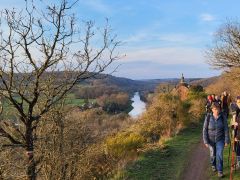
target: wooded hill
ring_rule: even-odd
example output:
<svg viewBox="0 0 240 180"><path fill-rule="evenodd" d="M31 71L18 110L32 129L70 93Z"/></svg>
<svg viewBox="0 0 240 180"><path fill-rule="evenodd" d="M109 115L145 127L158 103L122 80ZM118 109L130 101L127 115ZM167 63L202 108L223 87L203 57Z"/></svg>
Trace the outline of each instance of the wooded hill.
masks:
<svg viewBox="0 0 240 180"><path fill-rule="evenodd" d="M150 79L134 80L128 78L118 77L111 75L101 74L96 77L85 80L82 84L89 85L101 85L112 86L116 86L119 88L124 91L131 92L142 91L146 91L153 92L159 84L163 84L161 83L167 84L176 85L179 83L180 79L176 78L154 79ZM186 78L185 81L190 84L197 84L197 83L205 87L213 81L215 80L215 77L211 78Z"/></svg>
<svg viewBox="0 0 240 180"><path fill-rule="evenodd" d="M204 78L196 80L191 81L191 83L189 84L194 85L200 85L205 88L214 83L215 82L217 82L220 78L222 76L213 76L215 77L205 78Z"/></svg>
<svg viewBox="0 0 240 180"><path fill-rule="evenodd" d="M169 84L174 86L178 84L180 80L179 78L174 78L152 79L145 79L135 80L127 78L121 77L117 77L113 75L105 74L99 74L95 76L93 73L87 73L89 74L85 76L89 76L92 78L89 78L78 83L79 85L86 86L114 86L118 88L119 90L127 92L146 91L153 92L159 84ZM211 84L218 79L219 79L219 75L214 77L206 78L185 78L185 80L188 84L193 85L199 84L200 85L204 87L206 87ZM73 72L67 72L59 71L57 72L46 72L44 73L46 78L51 75L52 76L56 77L57 82L63 80L66 76L70 79L75 76ZM25 74L18 73L15 77L18 81L22 80Z"/></svg>

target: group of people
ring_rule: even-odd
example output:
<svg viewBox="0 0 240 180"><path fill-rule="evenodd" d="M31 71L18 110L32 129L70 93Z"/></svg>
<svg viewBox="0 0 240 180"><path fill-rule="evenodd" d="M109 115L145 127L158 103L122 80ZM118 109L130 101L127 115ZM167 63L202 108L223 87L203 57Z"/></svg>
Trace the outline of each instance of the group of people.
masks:
<svg viewBox="0 0 240 180"><path fill-rule="evenodd" d="M218 177L223 177L223 149L230 144L230 140L228 122L229 113L230 111L232 116L230 124L232 137L232 145L234 153L236 156L236 164L233 166L238 169L240 168L240 124L239 126L240 120L240 96L236 97L235 101L232 101L229 94L225 91L224 91L221 96L211 95L207 96L206 109L206 114L204 123L203 128L203 141L205 145L210 151L210 160L213 172L218 172ZM232 165L231 168L232 171Z"/></svg>
<svg viewBox="0 0 240 180"><path fill-rule="evenodd" d="M231 102L231 98L230 94L229 94L225 91L219 96L214 94L210 95L208 95L207 100L206 106L204 107L206 107L206 111L207 113L211 113L212 112L211 109L211 105L215 102L217 102L220 106L222 113L223 111L228 118L229 112L229 106Z"/></svg>

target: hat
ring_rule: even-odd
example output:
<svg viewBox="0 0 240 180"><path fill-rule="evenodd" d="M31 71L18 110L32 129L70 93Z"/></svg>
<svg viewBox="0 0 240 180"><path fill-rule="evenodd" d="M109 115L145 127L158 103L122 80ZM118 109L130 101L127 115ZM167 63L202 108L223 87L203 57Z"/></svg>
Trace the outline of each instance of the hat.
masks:
<svg viewBox="0 0 240 180"><path fill-rule="evenodd" d="M211 95L208 95L207 98L209 101L212 101L213 99Z"/></svg>

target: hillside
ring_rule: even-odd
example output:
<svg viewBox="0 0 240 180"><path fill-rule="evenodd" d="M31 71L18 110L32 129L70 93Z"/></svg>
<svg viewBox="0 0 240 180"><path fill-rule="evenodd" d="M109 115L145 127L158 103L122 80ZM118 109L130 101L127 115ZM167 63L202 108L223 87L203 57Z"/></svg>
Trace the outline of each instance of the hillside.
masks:
<svg viewBox="0 0 240 180"><path fill-rule="evenodd" d="M142 91L146 91L153 92L159 84L169 84L174 85L174 86L178 84L180 80L179 78L173 78L155 79L151 79L133 80L128 78L118 77L112 75L108 75L102 74L98 76L84 81L84 84L93 85L103 85L103 84L107 86L116 86L122 90L125 91L131 92ZM213 82L215 77L211 78L186 78L185 81L190 84L199 84L205 87Z"/></svg>
<svg viewBox="0 0 240 180"><path fill-rule="evenodd" d="M174 86L178 84L180 80L180 78L174 78L152 79L145 79L135 80L128 78L123 77L119 77L107 74L100 74L93 77L79 82L80 85L85 86L85 85L90 86L96 86L100 85L113 86L118 87L120 90L129 92L144 91L153 92L159 84L167 84L174 85ZM197 84L201 85L205 87L211 84L216 81L220 77L218 76L214 77L206 78L184 78L187 83L192 85ZM58 72L51 72L51 75L53 75L56 77L56 81L61 81L65 75L65 73L61 71L56 71ZM30 76L31 76L31 74L27 75L27 74L18 73L15 77L17 79L23 79L25 75ZM50 74L49 72L45 72L43 76L47 78ZM74 72L68 72L69 76L74 76Z"/></svg>
<svg viewBox="0 0 240 180"><path fill-rule="evenodd" d="M191 82L190 84L193 85L200 85L204 87L204 88L214 83L215 82L217 82L220 78L222 76L213 76L215 77L205 78L204 78L192 81Z"/></svg>

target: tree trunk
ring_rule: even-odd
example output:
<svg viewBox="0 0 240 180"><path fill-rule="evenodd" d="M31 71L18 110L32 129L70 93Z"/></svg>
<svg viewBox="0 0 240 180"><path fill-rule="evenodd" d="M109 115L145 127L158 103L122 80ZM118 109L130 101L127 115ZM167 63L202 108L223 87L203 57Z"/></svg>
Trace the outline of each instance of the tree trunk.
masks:
<svg viewBox="0 0 240 180"><path fill-rule="evenodd" d="M36 166L33 154L33 151L32 153L28 151L27 154L28 152L27 156L28 154L28 159L27 172L27 176L29 180L35 180L36 178Z"/></svg>
<svg viewBox="0 0 240 180"><path fill-rule="evenodd" d="M59 148L59 153L61 161L61 180L65 180L66 178L67 169L68 165L65 163L64 150L64 123L62 119L62 116L58 117L59 121L58 119L57 125L59 129L59 143L60 141Z"/></svg>
<svg viewBox="0 0 240 180"><path fill-rule="evenodd" d="M34 157L34 152L33 137L33 133L31 120L30 119L28 124L27 122L26 129L26 136L25 134L26 140L26 152L28 164L27 165L27 171L26 173L29 180L35 180L36 178L36 165Z"/></svg>

